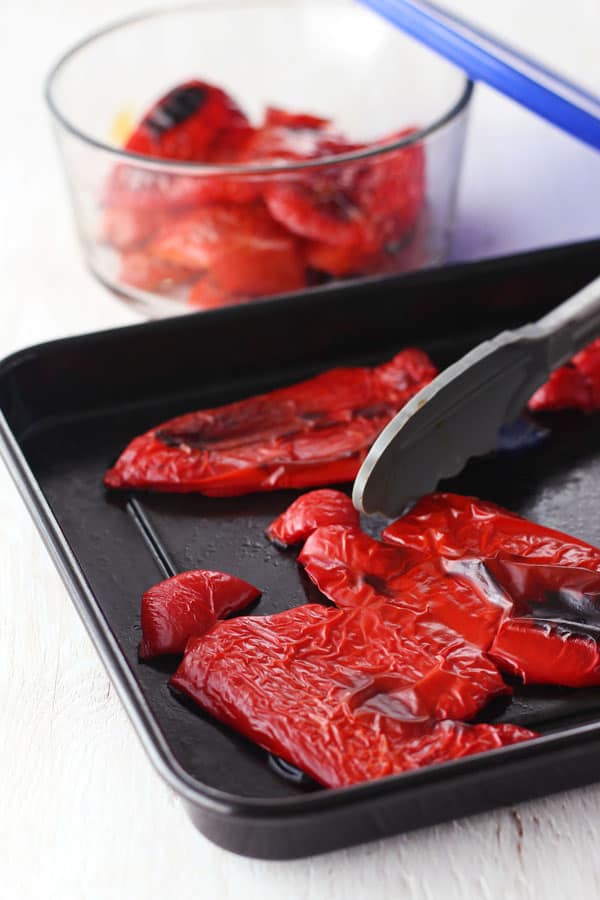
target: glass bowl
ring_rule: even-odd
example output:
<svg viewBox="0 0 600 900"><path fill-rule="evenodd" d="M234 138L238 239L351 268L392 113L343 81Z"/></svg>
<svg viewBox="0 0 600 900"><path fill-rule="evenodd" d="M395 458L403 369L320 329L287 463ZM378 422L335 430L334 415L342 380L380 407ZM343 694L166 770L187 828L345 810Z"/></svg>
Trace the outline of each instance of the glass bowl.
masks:
<svg viewBox="0 0 600 900"><path fill-rule="evenodd" d="M451 236L453 212L472 86L463 73L352 0L316 0L250 3L239 0L219 0L141 15L98 32L66 53L48 76L47 91L86 262L102 282L155 317L206 309L299 290L338 278L372 277L437 264L445 260ZM251 140L268 107L271 130L260 131L259 150L251 154L219 152L214 136L209 162L157 158L124 149L128 136L158 98L194 78L226 90L253 123L246 131ZM176 122L197 104L196 89L175 97ZM287 148L305 147L306 159L271 153L273 136ZM331 126L300 117L287 120L281 110L306 113L332 121ZM261 156L260 142L267 134L271 155ZM160 135L164 117L161 111L152 120Z"/></svg>

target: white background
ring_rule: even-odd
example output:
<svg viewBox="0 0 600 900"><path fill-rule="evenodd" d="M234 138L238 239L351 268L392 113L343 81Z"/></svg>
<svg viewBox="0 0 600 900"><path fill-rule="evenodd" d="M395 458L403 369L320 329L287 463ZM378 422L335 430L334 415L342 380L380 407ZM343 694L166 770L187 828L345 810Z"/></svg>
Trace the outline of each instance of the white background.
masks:
<svg viewBox="0 0 600 900"><path fill-rule="evenodd" d="M393 898L461 900L476 898L598 897L600 893L600 787L592 787L322 857L288 863L255 862L224 853L201 837L150 766L7 474L0 468L0 897L81 900L170 898L295 898ZM135 321L135 315L96 284L83 267L73 233L64 189L41 98L45 70L63 48L102 23L136 9L136 0L54 0L4 0L0 10L0 57L2 196L0 211L0 355L41 340ZM598 235L600 222L600 157L489 91L480 88L475 103L460 197L454 258L470 258ZM530 46L600 92L600 0L478 0L454 0L453 7Z"/></svg>

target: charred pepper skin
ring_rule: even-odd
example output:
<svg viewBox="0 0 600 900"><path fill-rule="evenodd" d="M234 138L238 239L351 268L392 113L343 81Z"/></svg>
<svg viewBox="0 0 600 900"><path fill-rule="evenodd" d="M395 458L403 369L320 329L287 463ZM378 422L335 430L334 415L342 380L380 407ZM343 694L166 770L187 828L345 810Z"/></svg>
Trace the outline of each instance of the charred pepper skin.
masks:
<svg viewBox="0 0 600 900"><path fill-rule="evenodd" d="M340 491L329 489L322 489L309 492L300 496L268 527L266 534L269 539L282 549L301 544L318 528L333 524L358 528L360 517L349 496Z"/></svg>
<svg viewBox="0 0 600 900"><path fill-rule="evenodd" d="M449 571L462 571L476 560L485 567L497 587L510 602L510 611L502 615L488 652L503 670L519 676L526 683L565 685L573 688L600 685L600 550L576 538L531 522L488 502L452 494L434 494L420 500L411 512L386 528L382 536L416 565L433 557L443 558Z"/></svg>
<svg viewBox="0 0 600 900"><path fill-rule="evenodd" d="M198 492L210 496L235 496L257 491L310 487L349 481L354 478L372 442L381 429L406 402L436 375L437 369L424 352L409 348L398 354L389 362L375 368L350 368L334 369L301 383L224 406L185 415L169 421L133 440L105 476L105 486L112 488L135 488L172 492Z"/></svg>
<svg viewBox="0 0 600 900"><path fill-rule="evenodd" d="M181 573L154 586L144 593L142 598L141 619L143 637L139 652L141 659L149 659L160 655L183 653L189 639L204 634L220 619L245 608L260 596L260 590L233 575L209 570L193 570Z"/></svg>
<svg viewBox="0 0 600 900"><path fill-rule="evenodd" d="M171 683L225 724L298 767L327 787L340 787L378 778L536 737L533 732L513 726L467 725L449 718L464 711L457 679L449 678L446 692L439 692L439 684L428 686L440 667L440 661L400 635L400 629L393 629L371 609L339 610L310 604L268 617L245 617L218 624L206 635L192 642ZM476 676L467 666L462 673L464 691Z"/></svg>
<svg viewBox="0 0 600 900"><path fill-rule="evenodd" d="M126 149L146 156L183 161L205 160L218 136L227 130L239 128L245 131L249 125L248 120L232 99L221 89L202 81L189 81L175 87L159 100L147 113L125 144Z"/></svg>

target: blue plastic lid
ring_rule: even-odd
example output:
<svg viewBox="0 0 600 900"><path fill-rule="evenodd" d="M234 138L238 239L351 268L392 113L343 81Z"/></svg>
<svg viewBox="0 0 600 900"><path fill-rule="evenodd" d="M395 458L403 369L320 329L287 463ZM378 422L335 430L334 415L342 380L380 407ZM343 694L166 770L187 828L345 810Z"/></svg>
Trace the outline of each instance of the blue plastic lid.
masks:
<svg viewBox="0 0 600 900"><path fill-rule="evenodd" d="M360 0L366 5L461 68L475 81L483 81L577 138L600 150L600 99L490 35L474 27L425 0Z"/></svg>

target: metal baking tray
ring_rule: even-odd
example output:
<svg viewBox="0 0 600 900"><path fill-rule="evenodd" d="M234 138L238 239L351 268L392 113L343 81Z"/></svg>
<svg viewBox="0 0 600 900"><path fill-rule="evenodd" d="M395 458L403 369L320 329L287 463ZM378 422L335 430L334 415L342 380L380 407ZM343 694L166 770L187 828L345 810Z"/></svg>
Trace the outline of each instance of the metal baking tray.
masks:
<svg viewBox="0 0 600 900"><path fill-rule="evenodd" d="M534 726L544 735L535 741L344 789L330 790L285 775L264 751L173 695L167 684L176 660L143 665L138 659L140 597L144 590L172 571L201 567L231 571L264 589L263 597L251 613L258 616L317 599L301 576L292 554L281 553L266 541L262 530L296 495L290 491L220 500L189 495L109 494L102 487L102 474L132 435L181 412L222 403L297 380L334 365L378 362L407 344L423 347L443 367L483 337L540 315L599 273L599 241L384 279L343 284L252 305L66 339L23 350L0 363L0 443L3 456L71 594L76 607L155 768L184 801L196 826L215 843L243 855L266 858L291 858L332 850L597 780L600 748L600 689L517 688L509 705L488 707L481 720L508 721ZM544 446L519 455L490 457L473 463L447 487L496 501L527 516L600 545L600 418L566 413L552 418L552 434Z"/></svg>

